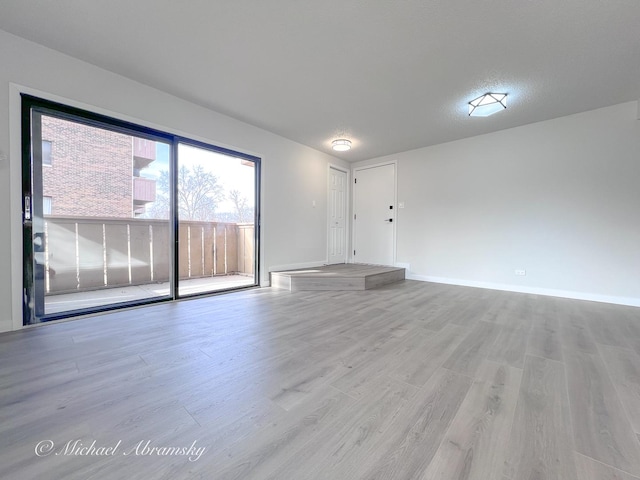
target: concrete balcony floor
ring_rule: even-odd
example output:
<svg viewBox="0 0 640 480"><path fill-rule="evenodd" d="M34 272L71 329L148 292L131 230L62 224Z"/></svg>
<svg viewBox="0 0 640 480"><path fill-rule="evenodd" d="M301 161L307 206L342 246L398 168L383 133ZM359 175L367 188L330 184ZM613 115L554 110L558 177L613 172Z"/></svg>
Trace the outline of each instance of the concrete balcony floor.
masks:
<svg viewBox="0 0 640 480"><path fill-rule="evenodd" d="M170 286L168 282L133 286L117 287L61 294L49 295L45 296L45 311L47 315L68 311L107 305L115 303L128 302L169 296ZM253 276L235 275L228 275L184 280L180 281L179 295L188 295L212 292L251 285L255 282Z"/></svg>

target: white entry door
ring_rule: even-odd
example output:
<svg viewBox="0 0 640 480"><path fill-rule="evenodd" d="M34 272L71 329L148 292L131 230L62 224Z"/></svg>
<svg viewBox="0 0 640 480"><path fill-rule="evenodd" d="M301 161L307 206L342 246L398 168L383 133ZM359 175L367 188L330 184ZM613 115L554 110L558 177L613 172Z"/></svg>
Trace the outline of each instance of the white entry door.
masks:
<svg viewBox="0 0 640 480"><path fill-rule="evenodd" d="M354 170L354 252L353 259L355 263L361 263L393 266L394 261L396 213L395 206L395 164L386 164L367 168Z"/></svg>
<svg viewBox="0 0 640 480"><path fill-rule="evenodd" d="M328 194L328 263L333 264L346 263L346 213L347 173L332 167L329 169Z"/></svg>

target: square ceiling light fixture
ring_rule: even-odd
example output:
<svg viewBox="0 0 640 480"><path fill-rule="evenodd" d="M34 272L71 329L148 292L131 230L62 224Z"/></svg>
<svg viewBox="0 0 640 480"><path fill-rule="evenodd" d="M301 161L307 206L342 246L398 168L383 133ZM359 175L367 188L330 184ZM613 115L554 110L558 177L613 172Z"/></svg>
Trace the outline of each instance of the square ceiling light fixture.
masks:
<svg viewBox="0 0 640 480"><path fill-rule="evenodd" d="M486 117L503 110L506 109L506 98L507 94L493 93L487 93L469 102L469 116Z"/></svg>

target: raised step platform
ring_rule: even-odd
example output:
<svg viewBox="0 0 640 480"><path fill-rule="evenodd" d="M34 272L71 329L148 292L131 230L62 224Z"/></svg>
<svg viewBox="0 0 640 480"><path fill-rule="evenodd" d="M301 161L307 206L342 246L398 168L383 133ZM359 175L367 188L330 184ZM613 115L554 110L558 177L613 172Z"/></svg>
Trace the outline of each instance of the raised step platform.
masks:
<svg viewBox="0 0 640 480"><path fill-rule="evenodd" d="M331 291L366 290L401 281L405 279L405 268L372 265L352 264L340 264L304 269L276 272L271 272L271 286L292 291Z"/></svg>

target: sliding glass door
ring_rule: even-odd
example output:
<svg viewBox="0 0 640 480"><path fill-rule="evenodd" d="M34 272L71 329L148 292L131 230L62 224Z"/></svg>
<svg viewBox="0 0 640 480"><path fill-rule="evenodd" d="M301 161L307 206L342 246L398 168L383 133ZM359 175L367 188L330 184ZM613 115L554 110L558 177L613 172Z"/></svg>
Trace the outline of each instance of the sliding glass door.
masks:
<svg viewBox="0 0 640 480"><path fill-rule="evenodd" d="M259 159L79 110L25 96L23 100L23 179L24 323L28 324L108 309L257 285L257 204Z"/></svg>
<svg viewBox="0 0 640 480"><path fill-rule="evenodd" d="M220 150L215 150L199 145L180 142L178 146L177 185L179 232L178 237L180 244L184 246L179 252L179 295L183 296L251 285L256 283L254 263L255 210L256 175L255 163Z"/></svg>

